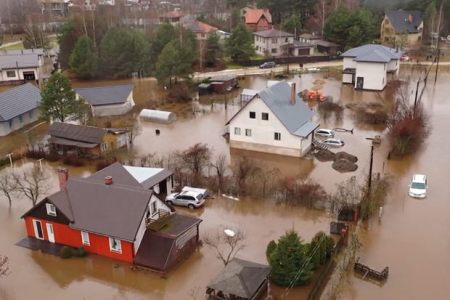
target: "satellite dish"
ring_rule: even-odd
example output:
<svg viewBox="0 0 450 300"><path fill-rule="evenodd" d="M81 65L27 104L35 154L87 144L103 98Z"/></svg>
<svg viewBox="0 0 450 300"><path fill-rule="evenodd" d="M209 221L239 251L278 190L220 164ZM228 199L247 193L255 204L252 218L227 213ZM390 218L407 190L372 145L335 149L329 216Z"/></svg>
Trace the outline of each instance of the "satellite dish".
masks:
<svg viewBox="0 0 450 300"><path fill-rule="evenodd" d="M226 235L230 237L234 237L235 236L235 232L234 231L229 229L225 229L224 231Z"/></svg>

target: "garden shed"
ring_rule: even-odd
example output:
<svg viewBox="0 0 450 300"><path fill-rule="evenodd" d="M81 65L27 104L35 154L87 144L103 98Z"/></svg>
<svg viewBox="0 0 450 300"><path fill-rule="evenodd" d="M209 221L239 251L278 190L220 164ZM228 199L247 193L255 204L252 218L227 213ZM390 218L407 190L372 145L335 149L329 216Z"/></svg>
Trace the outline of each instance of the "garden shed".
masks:
<svg viewBox="0 0 450 300"><path fill-rule="evenodd" d="M241 102L245 104L246 103L252 99L258 92L260 92L261 91L250 89L243 89L240 96L241 100Z"/></svg>
<svg viewBox="0 0 450 300"><path fill-rule="evenodd" d="M166 111L153 110L149 109L143 109L140 114L140 119L144 121L154 122L159 123L164 123L168 124L173 122L176 121L177 117L175 113Z"/></svg>

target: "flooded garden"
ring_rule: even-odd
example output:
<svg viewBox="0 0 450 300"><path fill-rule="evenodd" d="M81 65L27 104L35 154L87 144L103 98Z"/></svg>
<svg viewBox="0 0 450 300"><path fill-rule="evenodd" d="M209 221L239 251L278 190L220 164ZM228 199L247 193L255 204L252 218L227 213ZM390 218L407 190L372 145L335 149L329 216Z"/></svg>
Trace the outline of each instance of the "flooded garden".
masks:
<svg viewBox="0 0 450 300"><path fill-rule="evenodd" d="M382 138L381 145L374 150L373 173L390 173L394 178L394 187L389 195L381 217L362 222L358 227L362 248L359 254L362 262L380 270L389 265L390 277L382 286L349 274L348 282L340 293L340 299L407 299L426 298L445 299L450 276L446 270L450 265L450 203L447 199L450 189L446 183L450 157L444 131L450 127L450 103L447 96L450 92L450 74L446 71L440 73L436 85L430 80L421 100L430 116L432 132L416 153L401 159L387 159L391 148L385 137L386 129L382 124L369 125L358 121L349 106L380 101L377 92L356 91L348 86L342 86L339 73L330 71L325 73L299 74L286 79L296 83L297 91L316 89L345 107L343 117L325 116L315 113L314 121L324 128L348 128L354 132L338 132L337 137L345 141L344 151L358 157L356 172L341 173L331 168L332 162L321 162L311 156L301 159L235 149L231 149L223 135L226 123L241 107L238 90L213 99L207 96L201 96L198 103L164 103L165 90L152 79L141 79L117 81L75 82L75 86L135 83L134 98L137 107L160 109L175 112L179 120L168 125L142 122L142 132L134 141L132 148L138 155L153 154L163 156L176 150L182 151L199 143L206 144L212 152L213 157L224 154L230 169L244 158L263 169L278 169L281 177L309 177L324 187L327 193L334 193L337 184L355 176L358 183L363 184L369 171L371 141L366 139L380 134ZM21 217L32 205L27 199L14 199L11 208L4 194L0 194L0 252L9 257L11 273L0 281L0 299L81 299L204 299L206 285L223 267L211 249L204 246L184 261L163 279L154 274L131 270L129 264L94 255L66 260L15 246L27 234ZM332 211L311 209L303 206L293 206L263 198L258 190L246 196L239 197L238 201L219 195L207 201L204 207L196 210L177 208L178 213L202 219L200 234L222 225L239 226L245 229L247 235L246 248L239 253L238 257L267 265L266 248L269 241L275 240L292 228L307 242L320 230L326 230L335 218ZM412 174L426 174L429 181L429 196L424 200L416 200L409 197L407 191ZM307 288L293 288L288 291L271 284L270 289L275 299L306 299ZM240 79L241 88L265 90L269 78L262 74ZM24 144L25 139L12 137L0 138L0 152L6 154L13 149ZM81 167L69 167L70 176L86 177L95 171L95 164ZM59 163L43 161L43 168L52 175L52 192L59 188L55 169ZM14 161L14 169L20 169L35 164L35 160ZM419 74L405 70L401 78L414 80ZM45 134L47 124L35 127L40 135ZM310 102L311 108L317 111L315 104Z"/></svg>

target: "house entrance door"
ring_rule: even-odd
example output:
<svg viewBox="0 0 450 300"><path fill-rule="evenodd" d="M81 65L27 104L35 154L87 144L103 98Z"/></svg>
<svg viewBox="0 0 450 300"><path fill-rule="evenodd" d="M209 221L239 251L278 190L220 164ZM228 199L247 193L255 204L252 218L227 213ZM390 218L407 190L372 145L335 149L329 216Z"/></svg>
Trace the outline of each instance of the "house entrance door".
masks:
<svg viewBox="0 0 450 300"><path fill-rule="evenodd" d="M55 243L55 240L53 228L52 224L47 223L46 225L48 238L48 241L52 243Z"/></svg>
<svg viewBox="0 0 450 300"><path fill-rule="evenodd" d="M356 86L357 89L363 89L364 83L364 77L357 77L357 81Z"/></svg>
<svg viewBox="0 0 450 300"><path fill-rule="evenodd" d="M39 239L43 240L44 238L42 224L41 222L37 220L33 220L33 223L35 235L36 238Z"/></svg>

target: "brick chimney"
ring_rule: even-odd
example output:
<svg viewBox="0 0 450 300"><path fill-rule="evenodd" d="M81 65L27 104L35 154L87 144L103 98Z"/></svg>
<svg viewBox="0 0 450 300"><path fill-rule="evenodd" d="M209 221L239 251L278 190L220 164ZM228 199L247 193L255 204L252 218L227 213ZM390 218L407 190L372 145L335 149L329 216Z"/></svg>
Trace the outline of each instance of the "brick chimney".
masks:
<svg viewBox="0 0 450 300"><path fill-rule="evenodd" d="M408 22L411 23L413 22L413 17L410 13L408 16Z"/></svg>
<svg viewBox="0 0 450 300"><path fill-rule="evenodd" d="M105 183L106 185L110 185L113 184L113 177L111 176L106 176L105 179Z"/></svg>
<svg viewBox="0 0 450 300"><path fill-rule="evenodd" d="M63 190L65 187L69 176L68 169L61 166L60 165L57 169L59 182L60 190Z"/></svg>
<svg viewBox="0 0 450 300"><path fill-rule="evenodd" d="M293 83L291 85L291 96L290 101L292 105L295 105L296 103L296 85L297 84Z"/></svg>

